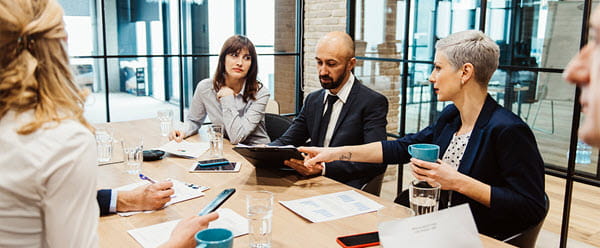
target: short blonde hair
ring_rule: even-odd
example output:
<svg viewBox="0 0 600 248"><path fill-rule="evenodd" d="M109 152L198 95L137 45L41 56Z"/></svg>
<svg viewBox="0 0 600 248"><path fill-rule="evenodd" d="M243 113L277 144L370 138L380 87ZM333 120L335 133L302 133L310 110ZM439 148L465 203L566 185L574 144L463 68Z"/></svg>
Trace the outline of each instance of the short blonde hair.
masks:
<svg viewBox="0 0 600 248"><path fill-rule="evenodd" d="M83 108L86 92L80 90L75 83L69 64L69 59L65 47L66 33L63 20L63 10L56 0L0 0L0 65L0 118L4 117L8 111L12 110L19 114L30 110L34 111L35 119L19 128L18 133L24 135L34 132L46 123L57 122L67 119L75 119L91 130L93 129L83 116Z"/></svg>
<svg viewBox="0 0 600 248"><path fill-rule="evenodd" d="M468 30L451 34L447 37L442 39L437 42L435 47L437 52L443 53L448 59L450 64L457 69L467 63L471 63L474 68L474 77L476 81L486 86L495 71L498 67L499 61L499 46L490 38L480 31L476 30Z"/></svg>

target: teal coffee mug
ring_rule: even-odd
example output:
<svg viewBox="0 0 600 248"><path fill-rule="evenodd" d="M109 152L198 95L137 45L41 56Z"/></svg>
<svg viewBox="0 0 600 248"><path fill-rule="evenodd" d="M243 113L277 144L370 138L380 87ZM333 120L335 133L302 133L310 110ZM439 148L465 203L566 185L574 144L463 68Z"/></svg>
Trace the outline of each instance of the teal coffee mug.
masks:
<svg viewBox="0 0 600 248"><path fill-rule="evenodd" d="M439 146L434 144L414 144L408 146L408 152L412 157L425 161L432 162L436 162L438 158L439 150Z"/></svg>
<svg viewBox="0 0 600 248"><path fill-rule="evenodd" d="M195 234L195 238L197 242L196 248L233 248L233 234L230 230L222 228L210 228L208 229L202 230Z"/></svg>

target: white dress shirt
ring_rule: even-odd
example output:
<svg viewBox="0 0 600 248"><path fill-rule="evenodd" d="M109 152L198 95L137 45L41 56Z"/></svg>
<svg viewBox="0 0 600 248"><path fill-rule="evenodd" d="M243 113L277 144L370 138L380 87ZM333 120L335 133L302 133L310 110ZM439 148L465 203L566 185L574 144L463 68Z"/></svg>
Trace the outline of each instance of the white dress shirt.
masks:
<svg viewBox="0 0 600 248"><path fill-rule="evenodd" d="M29 111L17 116L10 110L0 121L0 194L0 247L97 247L97 231L99 211L96 195L97 170L96 161L96 145L94 137L91 132L78 122L71 120L63 120L60 124L48 123L29 135L18 135L16 130L33 119L33 111Z"/></svg>
<svg viewBox="0 0 600 248"><path fill-rule="evenodd" d="M324 139L323 144L324 147L329 147L330 142L339 116L344 104L346 103L354 82L354 76L351 72L349 77L344 85L337 94L338 100L334 104L332 108L331 116ZM328 90L327 90L323 101L325 105L327 98L328 95L335 95ZM323 113L327 112L327 104L324 107Z"/></svg>

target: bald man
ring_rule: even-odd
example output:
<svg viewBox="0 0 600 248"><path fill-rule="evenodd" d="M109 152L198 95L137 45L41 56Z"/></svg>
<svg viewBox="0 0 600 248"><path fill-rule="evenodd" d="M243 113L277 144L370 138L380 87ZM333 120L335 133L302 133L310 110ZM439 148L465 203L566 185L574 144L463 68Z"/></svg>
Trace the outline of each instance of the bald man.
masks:
<svg viewBox="0 0 600 248"><path fill-rule="evenodd" d="M285 133L278 139L274 141L269 145L282 145L332 147L363 144L386 139L386 117L388 110L388 103L385 97L363 85L351 72L357 62L354 56L354 43L350 36L342 32L332 32L321 38L316 47L316 60L321 89L311 93L306 98L302 110ZM284 163L305 176L323 175L361 190L369 180L385 171L387 165L339 161L324 163L309 167L305 167L302 160L291 159Z"/></svg>

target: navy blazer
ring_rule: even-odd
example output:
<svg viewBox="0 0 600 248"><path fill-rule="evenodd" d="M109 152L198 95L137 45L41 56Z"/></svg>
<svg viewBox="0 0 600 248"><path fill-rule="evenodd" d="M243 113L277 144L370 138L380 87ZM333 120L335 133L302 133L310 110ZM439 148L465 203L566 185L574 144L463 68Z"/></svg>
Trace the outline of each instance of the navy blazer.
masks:
<svg viewBox="0 0 600 248"><path fill-rule="evenodd" d="M329 146L332 147L363 144L378 141L386 140L386 133L388 102L386 97L363 85L359 80L355 79L346 103L343 106L336 124ZM315 146L318 139L320 122L322 118L324 106L324 99L326 92L323 88L308 95L302 109L291 125L281 137L274 141L269 145L289 145L300 146L304 145ZM325 176L359 189L375 176L385 172L386 164L373 164L342 161L326 162Z"/></svg>
<svg viewBox="0 0 600 248"><path fill-rule="evenodd" d="M489 208L455 191L452 195L451 205L458 205L464 203L469 204L480 233L500 239L509 237L537 223L544 217L545 211L544 188L544 164L538 149L534 135L526 123L513 113L503 108L493 99L488 95L471 135L457 171L491 186L491 203ZM418 143L431 143L440 145L440 159L447 148L453 136L461 126L460 114L457 108L452 104L444 109L436 123L415 134L410 134L395 141L384 141L382 145L385 163L408 163L410 156L407 151L408 145Z"/></svg>
<svg viewBox="0 0 600 248"><path fill-rule="evenodd" d="M111 197L111 191L112 190L108 189L97 190L97 201L99 205L100 210L100 214L101 216L109 214L110 203Z"/></svg>

